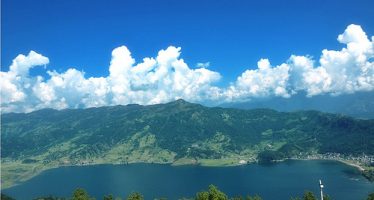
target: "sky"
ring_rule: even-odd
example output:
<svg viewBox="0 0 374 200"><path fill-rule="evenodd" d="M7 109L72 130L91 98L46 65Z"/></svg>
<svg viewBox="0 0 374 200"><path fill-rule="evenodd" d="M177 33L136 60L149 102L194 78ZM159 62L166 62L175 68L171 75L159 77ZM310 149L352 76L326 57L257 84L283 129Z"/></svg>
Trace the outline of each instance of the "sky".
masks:
<svg viewBox="0 0 374 200"><path fill-rule="evenodd" d="M374 25L373 1L318 0L256 1L223 0L189 1L163 1L75 0L58 1L36 0L1 0L1 104L2 112L27 112L44 108L61 109L137 103L146 105L166 102L181 98L194 102L213 104L246 101L254 98L279 97L289 98L298 93L304 92L309 96L325 94L335 95L374 90L374 49L373 45Z"/></svg>

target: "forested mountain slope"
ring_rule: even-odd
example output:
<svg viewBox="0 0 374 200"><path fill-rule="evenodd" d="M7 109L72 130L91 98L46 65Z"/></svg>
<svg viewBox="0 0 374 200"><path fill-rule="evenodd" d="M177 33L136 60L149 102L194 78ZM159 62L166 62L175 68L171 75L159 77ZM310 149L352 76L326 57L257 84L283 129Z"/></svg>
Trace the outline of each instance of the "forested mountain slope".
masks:
<svg viewBox="0 0 374 200"><path fill-rule="evenodd" d="M25 114L2 114L2 127L1 153L2 159L31 160L75 162L90 159L102 159L115 162L142 161L159 161L171 162L181 158L220 158L233 154L254 155L266 149L291 148L292 152L335 152L345 154L374 154L374 120L361 120L339 115L310 111L286 113L265 109L245 110L222 108L217 107L211 108L179 100L171 103L147 106L134 105L81 109L55 110L47 109Z"/></svg>

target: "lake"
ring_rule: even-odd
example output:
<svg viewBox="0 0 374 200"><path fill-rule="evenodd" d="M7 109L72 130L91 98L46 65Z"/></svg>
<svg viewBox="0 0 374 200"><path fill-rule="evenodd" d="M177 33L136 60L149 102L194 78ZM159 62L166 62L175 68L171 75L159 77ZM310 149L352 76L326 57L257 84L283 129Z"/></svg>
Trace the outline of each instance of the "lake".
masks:
<svg viewBox="0 0 374 200"><path fill-rule="evenodd" d="M196 192L207 188L209 184L213 184L230 196L236 195L257 194L266 199L289 199L293 196L301 196L305 190L310 190L318 195L319 191L318 179L322 179L325 186L325 192L335 199L344 200L353 200L366 199L368 192L374 192L374 184L369 182L359 174L358 170L350 166L334 161L313 160L309 161L301 161L289 160L278 164L264 165L253 164L231 167L174 166L157 164L102 165L74 167L64 167L48 170L33 178L21 184L5 190L3 192L19 199L31 199L38 196L52 195L69 197L74 189L81 187L87 190L91 196L102 199L105 194L111 194L124 198L129 192L136 191L141 192L147 200L162 197L170 199L177 199L183 197L193 197Z"/></svg>

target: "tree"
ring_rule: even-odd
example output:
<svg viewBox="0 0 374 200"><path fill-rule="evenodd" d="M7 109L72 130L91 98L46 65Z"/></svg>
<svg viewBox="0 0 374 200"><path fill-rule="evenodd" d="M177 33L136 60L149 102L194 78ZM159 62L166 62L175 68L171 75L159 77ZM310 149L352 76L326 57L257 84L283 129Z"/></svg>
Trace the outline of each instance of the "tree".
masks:
<svg viewBox="0 0 374 200"><path fill-rule="evenodd" d="M143 194L142 196L141 194L137 192L134 192L130 194L127 198L127 200L144 200Z"/></svg>
<svg viewBox="0 0 374 200"><path fill-rule="evenodd" d="M328 195L324 195L323 198L323 200L331 200L330 196Z"/></svg>
<svg viewBox="0 0 374 200"><path fill-rule="evenodd" d="M113 196L114 195L110 194L106 196L105 195L103 199L106 200L113 200Z"/></svg>
<svg viewBox="0 0 374 200"><path fill-rule="evenodd" d="M212 185L210 185L207 191L198 192L196 195L195 200L228 200L228 198L226 194L219 190L216 186Z"/></svg>
<svg viewBox="0 0 374 200"><path fill-rule="evenodd" d="M91 200L91 199L88 194L84 189L80 188L79 188L75 190L72 197L72 200Z"/></svg>
<svg viewBox="0 0 374 200"><path fill-rule="evenodd" d="M256 195L252 197L251 196L247 196L246 199L247 200L262 200L262 198L260 196Z"/></svg>
<svg viewBox="0 0 374 200"><path fill-rule="evenodd" d="M317 200L315 196L312 192L308 191L306 191L303 196L303 200Z"/></svg>
<svg viewBox="0 0 374 200"><path fill-rule="evenodd" d="M195 200L209 200L209 192L205 191L201 191L203 192L198 192L196 195Z"/></svg>
<svg viewBox="0 0 374 200"><path fill-rule="evenodd" d="M370 193L372 194L369 194L367 200L374 200L374 193Z"/></svg>
<svg viewBox="0 0 374 200"><path fill-rule="evenodd" d="M216 186L212 185L210 185L209 188L209 200L227 200L228 198L226 194L219 190L218 189Z"/></svg>

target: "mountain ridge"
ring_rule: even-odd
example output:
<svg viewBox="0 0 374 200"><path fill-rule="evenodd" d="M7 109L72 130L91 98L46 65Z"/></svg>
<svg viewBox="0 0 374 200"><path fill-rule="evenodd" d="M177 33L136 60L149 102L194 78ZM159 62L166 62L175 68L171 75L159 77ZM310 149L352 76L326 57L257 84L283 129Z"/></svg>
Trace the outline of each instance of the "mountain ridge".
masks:
<svg viewBox="0 0 374 200"><path fill-rule="evenodd" d="M316 111L280 112L269 109L242 110L234 108L206 107L199 104L193 104L180 99L169 103L145 106L137 105L99 107L98 108L54 110L49 109L26 113L10 113L1 115L2 122L1 126L2 134L1 146L2 178L8 186L46 169L66 165L97 164L112 163L110 164L141 162L154 163L194 164L211 165L237 165L242 159L246 162L253 162L264 159L275 160L294 156L333 153L348 155L374 155L374 120L364 120L336 114L323 113Z"/></svg>
<svg viewBox="0 0 374 200"><path fill-rule="evenodd" d="M328 94L315 96L311 97L307 97L307 94L302 92L294 95L289 98L278 97L268 98L259 98L248 101L229 103L225 103L218 106L229 108L250 109L259 108L268 108L273 109L279 111L290 112L306 110L317 110L321 112L325 112L338 114L342 114L350 116L357 118L368 119L374 119L374 92L359 92L352 94L342 94L337 96L333 96Z"/></svg>

